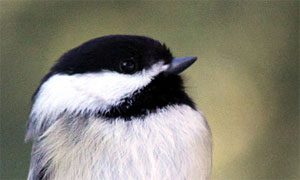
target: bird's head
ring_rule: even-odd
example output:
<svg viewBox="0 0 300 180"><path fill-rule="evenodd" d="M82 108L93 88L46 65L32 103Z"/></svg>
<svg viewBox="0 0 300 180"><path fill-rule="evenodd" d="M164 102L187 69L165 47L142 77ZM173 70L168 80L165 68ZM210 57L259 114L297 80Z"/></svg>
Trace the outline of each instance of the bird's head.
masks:
<svg viewBox="0 0 300 180"><path fill-rule="evenodd" d="M85 113L95 114L96 113L108 114L113 108L123 104L126 100L126 108L129 108L137 98L132 99L133 96L143 99L154 99L162 97L147 97L152 95L165 96L172 95L172 91L176 91L176 88L182 89L182 83L178 74L192 64L196 59L196 57L174 58L168 48L163 44L150 38L141 36L123 35L112 35L98 38L89 41L69 51L62 56L43 79L39 87L33 97L33 105L31 114L31 118L44 119L49 119L57 117L64 113L78 114ZM137 94L145 90L144 96ZM154 94L148 93L149 89L153 90ZM162 91L167 94L159 94Z"/></svg>

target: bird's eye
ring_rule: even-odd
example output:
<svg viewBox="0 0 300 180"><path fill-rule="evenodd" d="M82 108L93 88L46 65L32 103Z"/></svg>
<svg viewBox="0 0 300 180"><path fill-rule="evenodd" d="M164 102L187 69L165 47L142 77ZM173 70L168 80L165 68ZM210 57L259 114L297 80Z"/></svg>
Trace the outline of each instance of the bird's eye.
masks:
<svg viewBox="0 0 300 180"><path fill-rule="evenodd" d="M125 73L129 74L134 73L136 69L136 65L134 61L135 60L129 59L122 61L120 65L120 70Z"/></svg>

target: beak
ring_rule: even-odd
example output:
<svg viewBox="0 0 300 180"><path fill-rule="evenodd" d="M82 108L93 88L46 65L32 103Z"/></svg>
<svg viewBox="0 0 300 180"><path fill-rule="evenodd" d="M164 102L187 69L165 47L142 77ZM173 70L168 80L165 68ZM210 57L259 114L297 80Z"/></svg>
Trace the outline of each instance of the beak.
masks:
<svg viewBox="0 0 300 180"><path fill-rule="evenodd" d="M197 59L197 57L184 57L180 58L175 58L171 61L170 66L169 68L165 70L165 73L168 74L178 74L182 72L187 68L193 64Z"/></svg>

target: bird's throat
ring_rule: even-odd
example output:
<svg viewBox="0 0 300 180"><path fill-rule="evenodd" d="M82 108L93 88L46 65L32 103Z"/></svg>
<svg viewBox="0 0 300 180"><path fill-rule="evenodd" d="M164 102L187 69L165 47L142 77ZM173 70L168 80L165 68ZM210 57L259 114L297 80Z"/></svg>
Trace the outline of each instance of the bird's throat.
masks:
<svg viewBox="0 0 300 180"><path fill-rule="evenodd" d="M168 75L160 74L152 80L150 84L139 90L138 90L131 95L124 98L120 100L118 104L110 107L110 109L104 112L98 111L96 116L100 116L108 118L120 118L125 119L127 122L136 117L142 117L149 114L154 112L167 106L178 105L187 105L194 109L195 109L194 103L184 91L183 82L180 76L176 75Z"/></svg>

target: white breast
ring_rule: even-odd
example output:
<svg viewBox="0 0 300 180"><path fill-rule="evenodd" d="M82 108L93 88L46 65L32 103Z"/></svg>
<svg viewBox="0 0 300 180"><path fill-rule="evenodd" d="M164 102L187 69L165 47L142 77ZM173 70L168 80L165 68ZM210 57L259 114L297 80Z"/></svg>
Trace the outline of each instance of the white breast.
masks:
<svg viewBox="0 0 300 180"><path fill-rule="evenodd" d="M71 180L82 179L86 180L107 179L125 180L130 179L146 180L151 179L209 179L211 171L211 136L209 128L206 121L202 115L198 112L185 105L179 106L170 106L154 114L152 114L143 119L134 119L130 121L117 120L111 121L100 119L91 119L87 120L79 119L75 119L71 122L66 122L65 119L60 119L45 132L42 147L46 154L46 159L51 161L50 166L47 171L49 172L51 179L61 180L62 179Z"/></svg>

